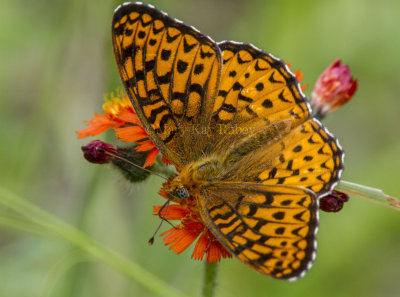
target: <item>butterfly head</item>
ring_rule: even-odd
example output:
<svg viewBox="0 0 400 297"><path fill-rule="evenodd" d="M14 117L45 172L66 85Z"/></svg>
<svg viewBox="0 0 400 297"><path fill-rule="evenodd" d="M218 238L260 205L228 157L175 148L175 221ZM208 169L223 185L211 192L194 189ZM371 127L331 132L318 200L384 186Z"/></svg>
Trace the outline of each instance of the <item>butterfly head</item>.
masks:
<svg viewBox="0 0 400 297"><path fill-rule="evenodd" d="M178 189L177 189L176 193L177 197L178 197L182 199L188 198L189 197L189 193L188 192L184 186L182 186Z"/></svg>
<svg viewBox="0 0 400 297"><path fill-rule="evenodd" d="M185 186L184 186L180 177L181 176L176 176L170 183L170 184L165 187L165 190L169 196L173 198L184 199L188 198L190 196L188 191Z"/></svg>

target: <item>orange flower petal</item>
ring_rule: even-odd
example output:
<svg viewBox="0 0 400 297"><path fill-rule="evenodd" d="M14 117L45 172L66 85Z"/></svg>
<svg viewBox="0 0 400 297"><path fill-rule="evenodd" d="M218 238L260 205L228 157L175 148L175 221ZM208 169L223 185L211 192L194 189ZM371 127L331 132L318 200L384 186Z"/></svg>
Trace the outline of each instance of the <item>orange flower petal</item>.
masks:
<svg viewBox="0 0 400 297"><path fill-rule="evenodd" d="M180 220L190 213L190 211L176 204L171 204L173 205L165 206L161 214L165 219L170 220ZM162 206L154 206L153 209L153 215L157 215L158 216Z"/></svg>
<svg viewBox="0 0 400 297"><path fill-rule="evenodd" d="M196 233L199 234L204 231L205 227L202 223L197 220L195 221L190 218L191 217L186 217L182 222L186 229L191 230L191 231Z"/></svg>
<svg viewBox="0 0 400 297"><path fill-rule="evenodd" d="M133 123L141 126L141 123L136 113L131 108L125 107L120 110L117 116L120 120L130 123Z"/></svg>
<svg viewBox="0 0 400 297"><path fill-rule="evenodd" d="M157 193L166 199L170 199L169 198L164 188L161 188L159 192Z"/></svg>
<svg viewBox="0 0 400 297"><path fill-rule="evenodd" d="M156 147L155 146L154 144L151 140L148 140L138 143L138 145L135 149L137 150L135 151L147 151L151 150Z"/></svg>
<svg viewBox="0 0 400 297"><path fill-rule="evenodd" d="M108 129L112 127L116 127L122 124L111 120L104 115L100 115L96 113L94 113L94 117L90 120L89 121L85 121L85 124L89 126L89 127L79 130L76 131L78 138L84 138L90 136L95 136L102 133Z"/></svg>
<svg viewBox="0 0 400 297"><path fill-rule="evenodd" d="M212 234L208 232L204 232L198 240L194 249L192 256L193 259L198 260L202 260L206 253L206 261L209 263L213 263L220 262L221 258L232 257L230 253L221 245L219 241L216 240ZM214 239L211 241L211 237Z"/></svg>
<svg viewBox="0 0 400 297"><path fill-rule="evenodd" d="M197 242L193 251L191 258L197 260L201 260L203 259L207 249L209 246L210 242L210 238L207 233L208 232L204 232L200 237Z"/></svg>
<svg viewBox="0 0 400 297"><path fill-rule="evenodd" d="M293 73L296 77L299 82L301 82L303 79L303 75L302 71L298 70L294 71Z"/></svg>
<svg viewBox="0 0 400 297"><path fill-rule="evenodd" d="M180 228L174 227L170 232L163 240L166 245L170 245L169 249L174 251L177 254L179 254L185 250L195 241L199 234L199 233L191 231L186 228L178 229Z"/></svg>
<svg viewBox="0 0 400 297"><path fill-rule="evenodd" d="M211 242L211 244L206 253L207 254L206 259L207 262L210 263L215 263L220 261L221 260L221 256L223 258L230 258L232 257L230 253L221 245L219 241L215 240Z"/></svg>
<svg viewBox="0 0 400 297"><path fill-rule="evenodd" d="M91 136L95 136L102 133L112 126L110 126L96 127L90 126L92 127L89 127L75 131L77 135L78 139L86 138L87 137Z"/></svg>
<svg viewBox="0 0 400 297"><path fill-rule="evenodd" d="M118 138L125 142L129 142L141 140L148 137L147 134L142 127L138 126L128 126L130 127L125 127L117 128L115 129L117 138Z"/></svg>
<svg viewBox="0 0 400 297"><path fill-rule="evenodd" d="M144 167L148 167L153 165L158 155L159 151L157 148L153 148L148 154L145 162L143 166Z"/></svg>

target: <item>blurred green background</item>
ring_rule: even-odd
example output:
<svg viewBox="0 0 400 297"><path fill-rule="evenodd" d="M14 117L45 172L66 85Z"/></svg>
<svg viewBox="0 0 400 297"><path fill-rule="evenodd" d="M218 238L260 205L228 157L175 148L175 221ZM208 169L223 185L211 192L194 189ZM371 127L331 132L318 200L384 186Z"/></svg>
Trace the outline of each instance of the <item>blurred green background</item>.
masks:
<svg viewBox="0 0 400 297"><path fill-rule="evenodd" d="M77 140L74 130L84 128L83 120L91 119L94 112L100 112L104 94L121 86L114 61L110 37L113 9L121 2L88 0L54 1L2 0L0 15L0 140L0 184L75 226L149 270L174 287L191 296L200 295L204 263L190 260L191 249L180 255L172 254L158 237L152 248L146 243L160 220L152 215L152 206L164 203L157 193L161 182L156 176L138 185L129 184L116 170L87 163L82 157L80 146L93 139ZM353 100L326 119L327 126L339 139L346 152L344 179L383 189L390 195L400 197L399 177L400 159L400 2L371 0L308 1L216 1L206 0L198 1L158 0L152 4L191 25L218 41L229 39L251 43L292 63L292 69L302 69L308 96L319 74L337 57L350 65L353 74L359 81L359 88ZM313 267L304 278L292 283L270 279L251 270L235 260L224 260L219 268L217 296L400 296L400 213L354 198L338 213L322 213L318 241L318 255ZM85 258L84 254L62 242L0 227L0 297L75 296L155 296L104 264Z"/></svg>

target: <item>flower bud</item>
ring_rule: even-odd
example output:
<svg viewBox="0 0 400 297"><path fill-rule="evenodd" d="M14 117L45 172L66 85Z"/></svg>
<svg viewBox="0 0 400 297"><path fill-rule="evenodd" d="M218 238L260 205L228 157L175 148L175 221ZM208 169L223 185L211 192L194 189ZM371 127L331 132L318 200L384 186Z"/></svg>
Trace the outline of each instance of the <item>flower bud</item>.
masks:
<svg viewBox="0 0 400 297"><path fill-rule="evenodd" d="M106 153L110 152L115 154L117 150L115 146L110 145L99 140L94 140L87 144L86 146L82 146L81 148L83 152L84 156L85 159L91 163L102 164L106 163L113 159L114 158Z"/></svg>
<svg viewBox="0 0 400 297"><path fill-rule="evenodd" d="M340 107L348 101L349 101L354 94L357 88L357 80L354 80L347 65L341 65L340 59L337 59L320 75L314 87L311 97L311 104L317 117L323 117L328 113L333 111Z"/></svg>
<svg viewBox="0 0 400 297"><path fill-rule="evenodd" d="M349 199L349 196L345 193L334 190L330 194L320 199L320 209L326 212L337 212L341 210L343 207L345 201L346 203Z"/></svg>

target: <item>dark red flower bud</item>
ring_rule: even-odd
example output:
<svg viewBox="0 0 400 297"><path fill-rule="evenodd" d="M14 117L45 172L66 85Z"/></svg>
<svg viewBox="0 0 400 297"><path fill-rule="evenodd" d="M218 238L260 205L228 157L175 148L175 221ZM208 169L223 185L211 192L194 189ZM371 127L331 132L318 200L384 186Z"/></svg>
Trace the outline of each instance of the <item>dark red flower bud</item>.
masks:
<svg viewBox="0 0 400 297"><path fill-rule="evenodd" d="M107 163L108 162L114 158L108 154L106 153L109 152L115 154L117 151L116 147L98 140L94 140L89 143L85 146L82 146L81 148L83 152L84 156L85 159L92 163L101 164Z"/></svg>
<svg viewBox="0 0 400 297"><path fill-rule="evenodd" d="M334 190L330 194L320 199L320 209L327 212L337 212L341 210L343 207L345 201L346 203L349 199L349 196L345 193Z"/></svg>

